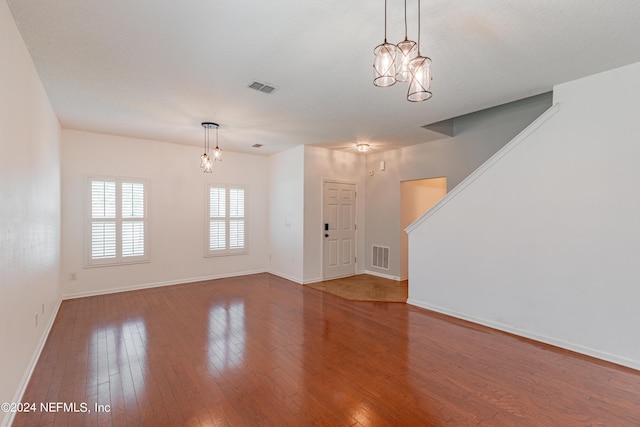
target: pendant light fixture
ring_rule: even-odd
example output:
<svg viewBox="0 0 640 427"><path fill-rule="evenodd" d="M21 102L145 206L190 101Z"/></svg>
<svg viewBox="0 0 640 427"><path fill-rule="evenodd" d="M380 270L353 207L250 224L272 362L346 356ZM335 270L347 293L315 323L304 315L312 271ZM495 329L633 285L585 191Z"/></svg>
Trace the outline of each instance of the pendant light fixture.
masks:
<svg viewBox="0 0 640 427"><path fill-rule="evenodd" d="M213 162L218 159L215 154L217 154L221 161L221 151L218 146L217 137L217 131L219 126L217 123L209 122L202 122L201 124L204 130L204 153L201 157L201 162L200 167L203 169L203 173L212 173ZM216 148L214 151L214 160L212 160L209 155L210 147L210 142L209 131L212 127L216 129Z"/></svg>
<svg viewBox="0 0 640 427"><path fill-rule="evenodd" d="M407 99L412 102L418 102L430 99L433 93L429 92L431 80L431 72L430 68L431 64L431 59L427 57L423 57L420 53L420 17L421 13L420 4L420 0L418 0L418 51L417 55L409 64L409 70L411 78L407 94Z"/></svg>
<svg viewBox="0 0 640 427"><path fill-rule="evenodd" d="M418 0L418 34L417 43L408 39L407 32L407 1L404 2L404 9L405 39L395 46L387 42L387 0L385 0L385 34L384 43L377 46L374 50L375 57L373 66L374 70L374 85L380 87L387 87L399 82L410 82L407 94L407 100L413 102L423 101L431 98L430 86L431 82L431 59L420 54L421 21L421 7L420 0Z"/></svg>
<svg viewBox="0 0 640 427"><path fill-rule="evenodd" d="M409 64L418 54L417 43L413 41L408 40L407 31L407 5L405 0L404 5L404 14L405 40L397 44L396 63L396 81L403 82L409 81L411 77L409 69Z"/></svg>
<svg viewBox="0 0 640 427"><path fill-rule="evenodd" d="M222 150L219 148L218 143L218 131L219 127L220 126L216 125L216 146L214 150L213 151L213 160L216 161L222 161Z"/></svg>
<svg viewBox="0 0 640 427"><path fill-rule="evenodd" d="M383 44L378 45L374 50L375 57L373 66L374 70L374 76L373 85L380 87L385 87L392 86L396 81L396 64L397 46L387 42L387 1L385 0L385 32Z"/></svg>

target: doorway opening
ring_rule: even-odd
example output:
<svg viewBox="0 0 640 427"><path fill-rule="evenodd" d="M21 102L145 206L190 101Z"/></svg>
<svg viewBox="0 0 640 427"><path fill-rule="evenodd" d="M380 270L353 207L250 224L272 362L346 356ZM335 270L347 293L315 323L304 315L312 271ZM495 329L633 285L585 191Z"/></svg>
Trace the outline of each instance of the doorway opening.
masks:
<svg viewBox="0 0 640 427"><path fill-rule="evenodd" d="M400 190L400 277L404 280L408 278L408 234L403 230L411 224L435 205L441 199L446 195L446 177L439 177L437 178L431 178L405 181L401 181Z"/></svg>

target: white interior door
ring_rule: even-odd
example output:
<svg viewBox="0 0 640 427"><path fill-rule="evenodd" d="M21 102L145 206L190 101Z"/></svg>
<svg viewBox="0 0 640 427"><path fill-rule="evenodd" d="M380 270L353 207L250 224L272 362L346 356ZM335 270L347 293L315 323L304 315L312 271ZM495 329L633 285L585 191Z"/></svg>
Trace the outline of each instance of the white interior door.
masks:
<svg viewBox="0 0 640 427"><path fill-rule="evenodd" d="M324 182L323 187L323 277L327 279L355 275L355 256L356 230L355 217L356 197L355 184Z"/></svg>

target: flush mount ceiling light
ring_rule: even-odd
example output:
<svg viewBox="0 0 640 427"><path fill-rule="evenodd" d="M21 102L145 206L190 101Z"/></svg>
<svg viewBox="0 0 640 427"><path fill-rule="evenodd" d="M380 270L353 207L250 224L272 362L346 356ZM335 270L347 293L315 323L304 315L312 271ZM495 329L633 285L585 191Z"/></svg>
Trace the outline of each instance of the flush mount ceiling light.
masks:
<svg viewBox="0 0 640 427"><path fill-rule="evenodd" d="M357 143L356 146L358 152L363 152L363 153L368 151L370 147L370 144L366 143Z"/></svg>
<svg viewBox="0 0 640 427"><path fill-rule="evenodd" d="M386 87L394 85L397 81L402 82L409 81L409 88L407 94L407 100L414 102L423 101L431 98L432 94L429 90L432 77L430 69L431 59L420 54L420 0L418 0L418 39L417 43L408 39L407 32L407 13L406 0L404 12L405 26L405 39L396 45L391 44L387 42L387 1L385 0L385 21L384 28L385 34L384 43L377 46L374 50L374 85L380 87Z"/></svg>
<svg viewBox="0 0 640 427"><path fill-rule="evenodd" d="M218 145L218 130L219 126L217 123L209 122L202 122L201 124L204 129L204 153L201 157L201 161L200 166L203 169L203 173L212 173L213 161L217 161L222 161L222 151ZM211 158L209 155L210 149L210 144L209 129L216 128L216 146L213 152L213 160Z"/></svg>

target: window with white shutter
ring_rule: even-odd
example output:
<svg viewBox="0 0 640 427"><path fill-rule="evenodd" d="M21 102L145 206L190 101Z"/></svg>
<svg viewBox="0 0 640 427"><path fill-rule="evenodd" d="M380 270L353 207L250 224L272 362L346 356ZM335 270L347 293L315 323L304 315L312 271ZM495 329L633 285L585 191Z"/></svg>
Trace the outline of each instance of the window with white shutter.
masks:
<svg viewBox="0 0 640 427"><path fill-rule="evenodd" d="M87 245L86 267L100 266L142 262L148 261L147 238L147 193L148 183L143 180L120 178L103 178L91 177L87 180L89 207L87 234Z"/></svg>
<svg viewBox="0 0 640 427"><path fill-rule="evenodd" d="M205 244L205 256L211 256L228 255L246 253L245 216L246 190L242 187L226 185L213 184L208 187L207 196L208 200L207 237Z"/></svg>

